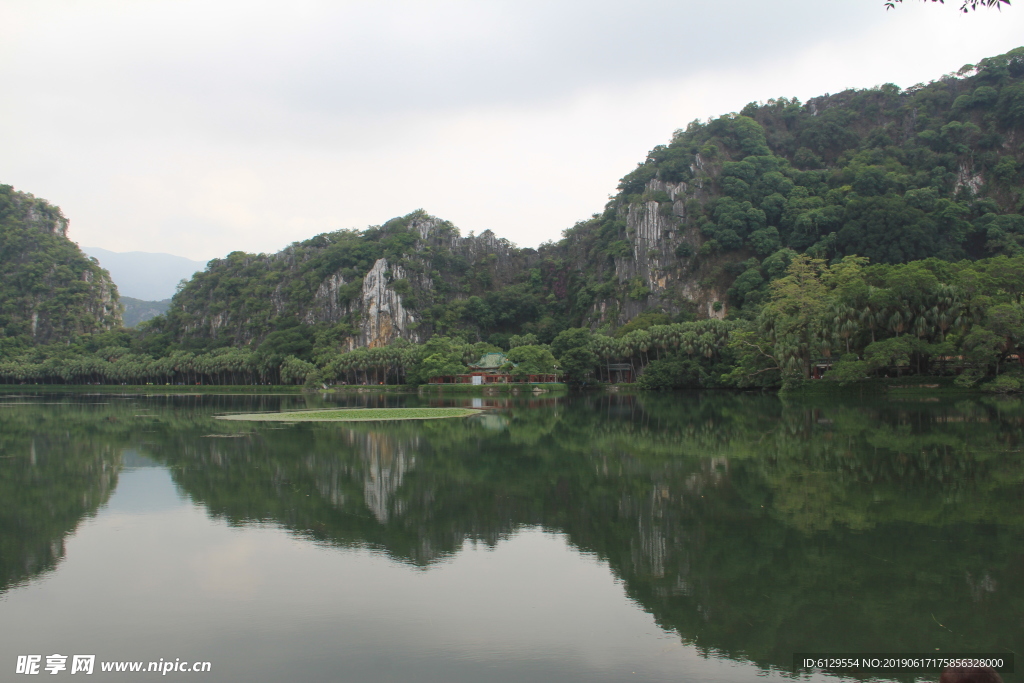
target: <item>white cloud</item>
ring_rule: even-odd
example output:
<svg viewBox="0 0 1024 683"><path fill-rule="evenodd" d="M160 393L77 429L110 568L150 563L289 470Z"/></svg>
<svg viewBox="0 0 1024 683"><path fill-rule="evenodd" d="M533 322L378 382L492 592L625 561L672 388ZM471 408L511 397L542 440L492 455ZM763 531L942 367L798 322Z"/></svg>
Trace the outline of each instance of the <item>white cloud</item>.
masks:
<svg viewBox="0 0 1024 683"><path fill-rule="evenodd" d="M877 0L706 3L689 0L636 2L462 1L297 2L182 0L113 1L31 0L0 7L0 86L8 95L0 104L0 180L60 204L72 221L71 237L82 243L118 251L163 251L202 259L236 250L270 251L325 230L373 225L420 207L453 221L465 232L490 228L522 245L534 246L600 209L622 175L688 121L738 110L747 102L783 95L802 98L890 81L906 87L1017 46L1024 19L1017 7L962 16L952 7L912 2L887 13Z"/></svg>

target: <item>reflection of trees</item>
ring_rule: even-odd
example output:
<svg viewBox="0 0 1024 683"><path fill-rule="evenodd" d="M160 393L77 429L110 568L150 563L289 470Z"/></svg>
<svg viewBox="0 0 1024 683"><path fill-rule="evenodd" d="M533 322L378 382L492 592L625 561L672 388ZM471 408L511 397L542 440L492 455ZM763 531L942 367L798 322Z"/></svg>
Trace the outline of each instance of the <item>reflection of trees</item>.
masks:
<svg viewBox="0 0 1024 683"><path fill-rule="evenodd" d="M575 542L606 555L632 594L667 627L698 644L767 664L787 666L793 651L915 651L1018 648L1023 642L1024 589L1018 568L1023 555L1024 503L1019 494L1024 465L1018 453L1021 433L1018 407L970 403L863 406L784 406L769 429L754 415L731 420L723 409L716 429L719 439L736 445L716 480L712 459L705 458L702 477L654 477L645 498L633 501L636 522L631 556L619 545L586 538L568 528ZM680 445L685 453L690 432L715 454L714 438L695 429L707 421L682 418ZM618 557L605 549L618 547Z"/></svg>
<svg viewBox="0 0 1024 683"><path fill-rule="evenodd" d="M91 516L108 498L116 483L119 460L118 439L92 409L73 404L58 406L4 406L0 415L0 564L0 593L55 568L64 556L64 540L84 517Z"/></svg>
<svg viewBox="0 0 1024 683"><path fill-rule="evenodd" d="M787 666L796 650L917 650L1014 647L1021 644L1024 587L1017 575L1024 521L1020 490L1024 469L1018 454L1023 410L1010 403L784 404L773 397L725 394L681 397L586 397L530 409L511 404L498 427L470 420L381 425L292 425L232 439L195 439L177 432L163 451L182 487L212 511L233 521L274 520L309 537L338 544L379 547L402 560L424 565L457 551L467 538L493 543L522 524L564 531L575 545L608 561L636 600L689 642L768 665Z"/></svg>
<svg viewBox="0 0 1024 683"><path fill-rule="evenodd" d="M249 409L248 398L231 398L210 407L166 403L141 425L123 417L118 437L147 442L146 450L171 466L174 479L192 498L231 523L273 522L313 540L342 546L380 548L399 560L424 566L457 552L467 538L491 544L525 524L564 532L573 544L606 560L634 599L688 642L767 665L788 666L794 650L986 650L1024 646L1024 591L1019 574L1024 526L1022 435L1024 409L1020 401L787 404L763 395L709 394L678 396L584 396L530 407L516 401L489 418L377 424L246 424L213 421L214 411Z"/></svg>
<svg viewBox="0 0 1024 683"><path fill-rule="evenodd" d="M158 433L181 429L195 430L197 412L206 416L201 423L211 425L211 412L244 408L234 397L204 396L169 396L153 399L144 408L120 395L66 397L37 394L20 395L4 394L0 406L0 593L56 568L65 555L65 540L84 518L92 516L106 502L117 483L123 449L134 442L145 441ZM245 409L255 404L267 409L277 409L282 397L250 397L243 399Z"/></svg>

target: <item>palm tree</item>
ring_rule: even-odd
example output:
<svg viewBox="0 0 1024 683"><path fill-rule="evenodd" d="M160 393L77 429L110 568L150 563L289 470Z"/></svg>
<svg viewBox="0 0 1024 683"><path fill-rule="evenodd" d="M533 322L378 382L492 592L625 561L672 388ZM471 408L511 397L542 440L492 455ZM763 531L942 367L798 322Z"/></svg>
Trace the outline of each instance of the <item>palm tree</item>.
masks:
<svg viewBox="0 0 1024 683"><path fill-rule="evenodd" d="M887 328L894 333L897 338L902 333L907 327L908 318L903 311L897 309L891 313L887 320Z"/></svg>

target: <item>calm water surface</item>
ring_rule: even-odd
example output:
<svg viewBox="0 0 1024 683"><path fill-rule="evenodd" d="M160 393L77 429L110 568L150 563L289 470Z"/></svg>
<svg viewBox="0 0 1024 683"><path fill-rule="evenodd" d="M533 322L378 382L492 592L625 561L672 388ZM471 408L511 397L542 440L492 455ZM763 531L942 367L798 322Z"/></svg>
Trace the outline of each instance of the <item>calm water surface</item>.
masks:
<svg viewBox="0 0 1024 683"><path fill-rule="evenodd" d="M0 394L0 680L11 680L20 654L95 654L98 661L210 661L210 674L168 673L169 678L214 681L749 681L788 678L794 651L1024 651L1024 404L1017 399L803 403L756 395L593 396L482 400L493 410L468 419L387 423L284 424L217 421L216 414L338 405L438 405L442 401L416 397L65 396ZM90 680L151 680L156 674L97 673Z"/></svg>

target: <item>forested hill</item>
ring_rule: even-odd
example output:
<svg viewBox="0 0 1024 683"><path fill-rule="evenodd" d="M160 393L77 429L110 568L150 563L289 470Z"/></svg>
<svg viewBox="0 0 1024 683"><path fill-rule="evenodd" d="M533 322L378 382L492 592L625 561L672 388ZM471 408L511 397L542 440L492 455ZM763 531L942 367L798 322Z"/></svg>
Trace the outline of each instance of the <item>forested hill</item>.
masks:
<svg viewBox="0 0 1024 683"><path fill-rule="evenodd" d="M169 313L146 332L150 352L257 344L270 336L294 351L309 348L313 340L346 348L383 345L398 337L420 342L437 333L500 344L511 334L533 333L544 343L564 328L582 326L609 333L644 311L658 311L673 320L748 315L768 296L767 282L782 275L797 251L832 260L856 253L876 263L897 263L932 257L954 260L1018 254L1024 241L1024 177L1024 47L906 90L890 85L823 96L804 103L786 98L748 105L739 113L688 125L621 180L618 193L600 213L566 231L559 242L521 250L489 233L462 238L450 224L420 212L360 232L344 231L317 236L274 255L231 254L196 276L174 299Z"/></svg>
<svg viewBox="0 0 1024 683"><path fill-rule="evenodd" d="M488 231L476 236L460 237L453 225L419 211L363 231L341 231L320 235L271 255L236 252L210 262L206 271L196 274L173 299L167 315L152 321L144 331L148 347L157 354L172 345L196 350L227 345L243 346L266 341L285 344L289 353L308 348L315 336L321 345L344 347L382 346L399 337L421 342L436 334L514 332L543 323L545 310L561 308L545 299L538 251L519 249ZM551 322L552 335L562 328Z"/></svg>
<svg viewBox="0 0 1024 683"><path fill-rule="evenodd" d="M742 111L677 131L669 145L656 147L638 167L622 179L619 193L602 214L568 231L566 247L572 262L610 264L588 275L584 290L603 296L609 287L623 301L623 276L634 276L638 293L649 287L653 296L641 301L646 306L656 302L673 310L714 295L724 308L759 302L766 292L765 281L779 276L795 250L831 260L847 255L865 256L875 263L897 263L932 257L953 260L1019 253L1024 235L1022 164L1024 157L1024 47L905 91L891 84L819 97L805 103L785 98L747 105Z"/></svg>
<svg viewBox="0 0 1024 683"><path fill-rule="evenodd" d="M107 273L66 237L68 221L58 208L29 194L16 191L8 185L0 185L0 349L52 342L65 342L75 335L86 334L121 327L121 316L117 292Z"/></svg>

